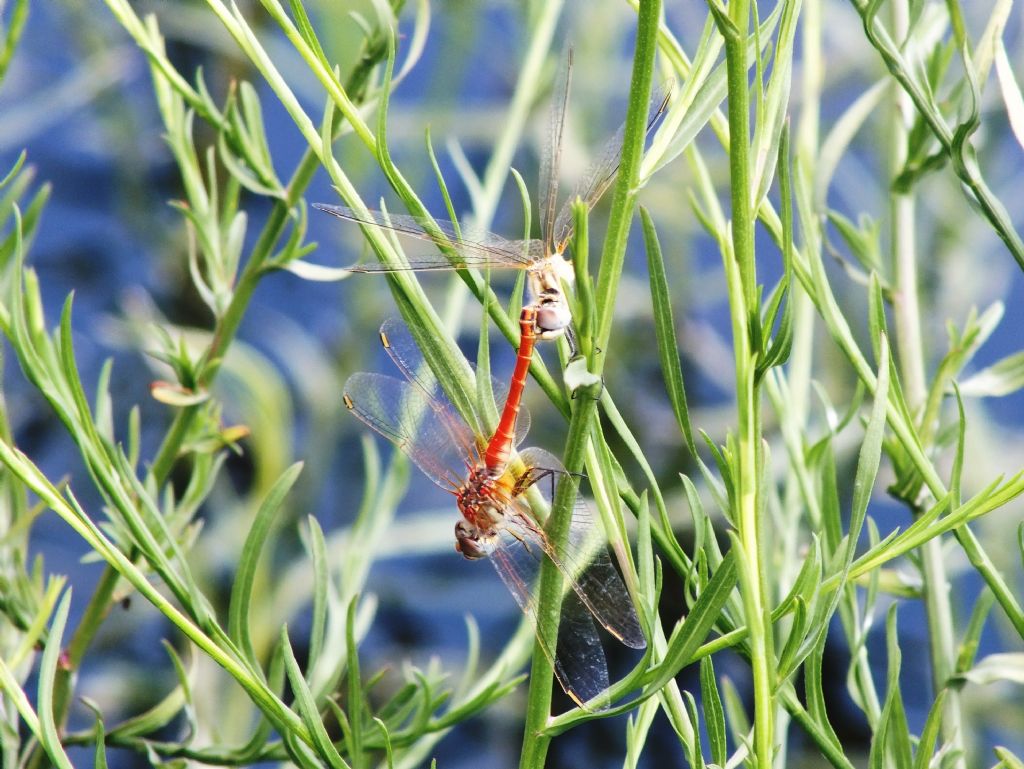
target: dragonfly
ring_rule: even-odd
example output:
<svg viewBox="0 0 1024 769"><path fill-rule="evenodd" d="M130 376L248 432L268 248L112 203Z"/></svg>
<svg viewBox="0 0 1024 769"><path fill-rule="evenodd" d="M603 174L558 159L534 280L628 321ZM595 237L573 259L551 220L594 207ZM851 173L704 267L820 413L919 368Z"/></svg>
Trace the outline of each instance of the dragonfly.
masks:
<svg viewBox="0 0 1024 769"><path fill-rule="evenodd" d="M538 631L536 641L553 666L559 684L576 704L589 709L607 707L608 670L597 629L597 623L629 648L644 649L647 643L628 592L609 558L606 541L578 492L565 542L554 543L533 509L550 510L551 492L546 481L567 475L557 458L538 448L516 449L524 436L525 412L515 400L515 414L507 414L517 380L515 376L501 416L510 432L497 431L490 440L468 425L432 379L409 329L399 321L389 320L381 328L380 337L386 351L405 378L362 372L353 374L344 385L344 406L363 422L400 448L435 484L453 495L462 518L455 525L456 550L469 560L489 559L520 608L536 623L538 574L546 558L558 568L565 582L558 641L553 642ZM521 335L528 340L537 332L530 307L520 317ZM517 370L524 355L521 343Z"/></svg>
<svg viewBox="0 0 1024 769"><path fill-rule="evenodd" d="M571 47L557 80L552 106L549 138L542 161L540 177L540 207L541 239L510 240L485 230L457 226L451 221L368 210L360 211L344 206L314 203L314 208L364 227L375 227L436 244L442 253L409 256L403 265L374 262L356 264L345 269L358 273L374 273L404 270L446 270L472 268L504 268L526 270L529 295L536 310L538 339L553 339L568 333L571 345L571 312L562 286L574 283L575 275L571 261L564 256L574 231L573 204L579 198L590 211L615 180L620 165L625 124L613 135L556 214L558 186L566 112L573 68L573 56ZM648 114L647 135L653 130L667 107L671 84L661 87L652 98Z"/></svg>

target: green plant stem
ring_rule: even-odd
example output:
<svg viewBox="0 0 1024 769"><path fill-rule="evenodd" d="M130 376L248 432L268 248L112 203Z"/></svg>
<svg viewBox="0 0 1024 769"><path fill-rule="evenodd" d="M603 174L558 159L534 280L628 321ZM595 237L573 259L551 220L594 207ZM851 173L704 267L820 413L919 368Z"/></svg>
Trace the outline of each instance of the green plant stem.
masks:
<svg viewBox="0 0 1024 769"><path fill-rule="evenodd" d="M890 204L892 245L896 286L893 307L900 371L909 407L914 411L923 408L928 396L918 285L916 236L915 195L912 188L903 193L893 190ZM949 599L949 585L943 557L943 538L938 536L928 540L922 547L921 557L926 611L928 620L933 689L936 695L943 690L956 662L955 631ZM888 134L890 138L890 173L895 177L900 174L907 159L908 131L907 126L914 109L913 101L906 91L897 87L895 91ZM952 748L955 764L960 769L966 769L963 739L963 718L958 691L948 690L942 726L944 739ZM907 1L892 3L893 30L897 40L903 40L909 32L910 7Z"/></svg>
<svg viewBox="0 0 1024 769"><path fill-rule="evenodd" d="M629 225L635 204L635 193L642 156L661 9L660 0L654 0L639 6L637 36L619 176L616 183L595 294L595 350L607 350L615 298L624 262ZM568 475L560 483L551 511L550 533L554 541L567 532L576 492L573 475L583 471L590 429L601 429L596 418L600 384L578 389L570 420L564 462ZM543 766L551 738L543 733L551 710L552 664L539 646L534 650L520 764L521 769L539 769ZM540 570L537 633L550 641L550 648L556 648L562 593L562 578L555 565L545 558ZM600 375L603 368L604 355L596 355L594 374Z"/></svg>
<svg viewBox="0 0 1024 769"><path fill-rule="evenodd" d="M595 323L594 350L608 351L616 297L625 259L626 245L635 204L640 162L642 158L657 42L658 23L661 11L661 0L651 0L639 5L637 38L619 175L614 190L608 227L603 245L602 256L596 284L594 313ZM599 353L595 357L593 373L599 376L603 373L605 356Z"/></svg>
<svg viewBox="0 0 1024 769"><path fill-rule="evenodd" d="M1019 266L1024 271L1024 243L1014 227L1007 209L989 188L981 174L968 139L976 126L978 104L972 104L973 116L953 130L947 124L930 89L926 89L918 83L917 69L909 65L903 57L901 49L892 39L876 18L882 4L871 0L850 0L853 6L862 18L869 42L875 47L890 72L912 101L923 120L950 158L952 169L1007 247Z"/></svg>
<svg viewBox="0 0 1024 769"><path fill-rule="evenodd" d="M569 473L561 479L551 509L551 517L546 526L552 541L556 543L567 536L577 492L576 474L583 470L591 423L596 420L597 392L596 387L584 388L575 400L576 407L570 420L563 463ZM551 737L544 731L550 715L553 678L553 666L540 644L536 644L532 659L520 769L543 769ZM549 559L544 559L540 571L537 607L537 633L545 638L549 649L556 649L563 591L563 580L560 572Z"/></svg>
<svg viewBox="0 0 1024 769"><path fill-rule="evenodd" d="M740 587L749 633L754 695L754 764L761 769L767 769L771 766L774 737L774 709L771 659L773 655L767 595L767 577L762 559L762 538L760 532L759 476L761 443L760 393L756 377L756 355L750 334L751 324L757 322L757 295L750 162L750 112L747 55L750 9L749 0L733 0L728 7L729 17L735 29L726 35L731 199L731 253L725 253L725 270L728 286L735 358L738 429L738 450L735 459L735 516L742 555L740 562Z"/></svg>

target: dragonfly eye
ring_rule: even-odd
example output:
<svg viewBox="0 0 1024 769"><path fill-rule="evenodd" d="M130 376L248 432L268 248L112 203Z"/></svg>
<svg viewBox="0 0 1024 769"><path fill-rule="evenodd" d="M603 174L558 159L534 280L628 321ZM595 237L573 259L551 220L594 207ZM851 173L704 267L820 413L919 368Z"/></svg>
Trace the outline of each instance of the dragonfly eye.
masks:
<svg viewBox="0 0 1024 769"><path fill-rule="evenodd" d="M559 300L542 300L537 309L536 320L536 325L542 336L562 331L571 323L571 315L568 308L564 302Z"/></svg>
<svg viewBox="0 0 1024 769"><path fill-rule="evenodd" d="M486 557L493 551L493 544L483 538L479 529L468 522L463 520L456 523L455 528L456 543L455 545L456 551L461 553L467 559L474 560Z"/></svg>

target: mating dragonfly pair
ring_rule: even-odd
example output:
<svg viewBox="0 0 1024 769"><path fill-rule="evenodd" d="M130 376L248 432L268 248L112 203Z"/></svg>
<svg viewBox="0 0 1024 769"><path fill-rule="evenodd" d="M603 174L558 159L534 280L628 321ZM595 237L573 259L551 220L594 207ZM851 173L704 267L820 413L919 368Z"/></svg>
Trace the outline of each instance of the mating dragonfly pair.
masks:
<svg viewBox="0 0 1024 769"><path fill-rule="evenodd" d="M574 279L572 264L563 256L573 233L573 202L580 199L590 210L609 187L618 171L625 127L619 129L556 216L558 173L572 65L571 50L559 78L552 109L551 136L541 169L541 240L508 240L487 232L461 231L448 221L422 222L414 217L319 204L315 208L365 227L380 228L438 245L445 253L411 257L403 267L374 263L352 266L351 272L480 268L525 269L529 299L520 316L520 344L511 381L495 431L488 439L462 419L430 375L409 329L399 321L385 321L380 336L385 349L406 380L370 373L355 373L344 385L344 404L354 415L397 446L437 485L453 494L462 517L455 526L456 549L469 559L489 558L522 610L536 619L536 586L541 563L547 557L566 580L558 642L538 634L536 639L553 666L557 680L569 696L582 707L605 707L609 676L594 620L625 645L641 650L647 644L629 594L609 558L605 539L578 493L567 535L556 546L534 513L535 503L550 512L551 494L545 490L566 472L555 457L535 447L516 451L529 423L520 405L536 341L571 334L571 315L563 287ZM657 94L650 104L647 131L652 129L665 110L668 95Z"/></svg>

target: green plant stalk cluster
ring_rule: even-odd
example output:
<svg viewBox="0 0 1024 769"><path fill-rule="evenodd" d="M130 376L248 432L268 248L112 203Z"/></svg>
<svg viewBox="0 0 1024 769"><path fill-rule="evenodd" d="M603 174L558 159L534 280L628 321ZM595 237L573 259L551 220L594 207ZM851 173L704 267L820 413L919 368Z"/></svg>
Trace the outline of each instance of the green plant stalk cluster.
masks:
<svg viewBox="0 0 1024 769"><path fill-rule="evenodd" d="M18 164L4 182L0 213L13 226L0 247L8 272L0 301L0 323L28 380L39 389L72 436L106 509L104 527L18 450L0 409L3 511L19 534L2 542L2 578L18 586L1 608L12 624L0 658L5 766L69 765L66 745L95 745L97 765L105 765L105 745L226 765L286 759L300 766L411 766L425 760L444 733L509 695L532 648L520 766L543 767L553 738L589 721L629 711L626 766L636 765L659 712L670 722L691 765L784 765L788 760L785 712L834 767L853 766L825 705L822 663L832 617L837 617L851 652L848 687L872 731L871 765L927 766L941 749L950 765L970 765L963 683L1013 679L1015 660L975 660L978 639L994 609L1024 638L1024 615L1012 582L969 526L1024 494L1024 473L985 480L964 502L966 416L956 381L998 321L998 311L969 317L929 382L917 272L915 187L947 165L1020 264L1024 249L968 142L979 125L979 89L998 54L1007 3L997 6L974 58L960 6L948 3L949 24L966 73L950 92L969 107L954 129L937 97L945 71L937 48L926 69L913 69L895 43L922 32L918 5L898 3L891 33L878 18L879 2L855 3L871 45L899 88L901 112L892 118L891 282L868 223L853 223L826 206L836 160L882 96L870 88L822 143L817 136L824 64L820 43L826 6L816 0L781 2L762 20L756 2L709 3L709 16L692 60L667 25L659 2L640 1L621 165L595 282L590 279L586 211L577 209L575 317L588 370L599 379L612 371L628 232L639 189L681 154L693 172L691 200L699 221L720 246L731 319L736 398L735 434L697 450L673 315L672 266L655 230L656 213L642 212L657 349L675 422L701 478L679 478L692 521L693 548L680 546L676 508L606 382L565 392L537 356L530 370L543 393L568 420L565 466L547 525L555 541L565 535L580 473L586 471L598 510L651 639L644 658L608 691L611 708L551 714L553 673L526 620L489 668L480 670L473 625L465 680L451 687L439 667L411 671L405 687L384 698L359 658L359 643L373 618L365 581L405 487L409 466L399 458L384 467L366 442L367 481L357 519L339 542L312 518L301 523L312 625L305 671L295 656L286 624L299 609L291 607L268 635L260 595L265 553L285 525L301 466L285 468L257 496L223 624L190 558L202 538L193 517L214 491L225 453L245 434L223 423L217 392L241 343L235 338L260 282L280 269L308 275L304 190L322 166L347 206L366 210L349 167L335 158L334 141L348 132L382 172L409 213L430 221L419 194L390 156L389 94L423 50L429 7L419 2L404 64L398 65L397 8L375 1L356 66L342 83L304 4L263 0L266 18L320 85L327 100L318 126L261 40L267 37L235 6L209 0L207 7L291 117L308 147L286 182L279 181L263 129L257 88L242 82L218 105L198 77L193 85L169 60L155 16L141 19L124 0L107 0L112 14L150 60L157 101L185 194L178 206L190 237L188 272L214 323L199 339L163 322L155 355L175 377L154 387L154 396L176 411L158 451L141 472L138 412L130 416L127 437L114 436L108 365L89 404L72 349L70 300L55 333L46 331L38 277L22 265L47 194L43 187L20 209L32 178ZM200 677L168 646L178 685L152 709L114 726L95 707L95 729L65 733L75 675L117 597L134 591L171 621L200 657L231 677L259 715L243 744L199 746L150 737L182 713L194 733ZM487 430L473 373L453 342L469 294L506 339L516 342L517 297L503 307L484 276L463 270L439 312L410 271L388 277L397 304L446 392L467 419ZM887 614L887 675L880 691L865 641L880 593L918 597L916 590L895 585L888 567L907 554L919 559L928 613L935 697L922 733L911 741L900 686L901 652L894 605ZM562 6L551 2L535 10L519 81L491 162L481 177L462 167L477 225L489 225L541 81ZM70 595L61 578L28 573L19 560L32 520L44 507L57 513L108 565L65 647ZM815 325L821 323L859 387L849 407L817 426L805 404L813 386ZM859 324L841 308L822 260L826 216L866 270L867 323ZM988 587L958 637L939 548L949 531ZM894 470L893 492L916 516L903 531L879 532L867 509L883 456ZM645 156L645 122L658 51L679 87ZM560 571L546 562L538 585L536 633L555 639L563 587ZM713 656L730 648L749 660L755 697L752 724L732 683L715 675ZM863 423L848 519L841 514L839 435ZM787 116L798 20L803 24L803 111L791 160ZM727 151L731 208L727 217L707 154L693 142L708 125ZM760 225L779 248L784 276L769 293L759 284L755 232ZM687 613L664 626L658 612L665 567L680 577ZM270 217L246 254L243 193L273 198ZM380 260L399 265L403 246L376 228L363 233ZM776 413L786 465L784 480L774 480L767 404ZM0 72L5 71L24 22L26 2L18 2L7 28ZM702 708L673 680L683 668L699 660ZM216 133L215 147L200 153L192 138L197 117ZM728 553L714 537L716 512L732 526ZM623 505L637 517L637 555L630 552ZM34 703L23 688L34 662L40 674ZM455 214L428 137L428 152L450 212ZM936 468L948 446L955 457L948 480ZM896 354L890 352L886 308L893 308ZM942 407L952 390L958 408L952 425ZM487 333L480 346L480 373L489 372ZM179 467L189 475L184 489L168 483ZM18 722L25 724L36 742L20 746ZM870 352L857 342L858 325L867 325ZM994 748L1007 767L1021 763L1004 748ZM630 463L642 470L643 486L629 479Z"/></svg>

